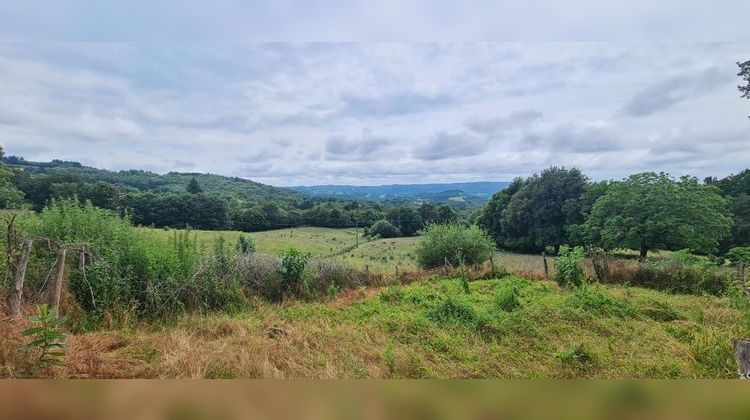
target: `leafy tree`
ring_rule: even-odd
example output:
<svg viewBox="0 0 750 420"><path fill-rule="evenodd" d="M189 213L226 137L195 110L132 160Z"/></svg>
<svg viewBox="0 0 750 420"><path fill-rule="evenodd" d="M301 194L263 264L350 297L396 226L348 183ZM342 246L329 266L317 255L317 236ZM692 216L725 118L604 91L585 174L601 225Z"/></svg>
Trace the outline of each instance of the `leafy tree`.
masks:
<svg viewBox="0 0 750 420"><path fill-rule="evenodd" d="M371 237L390 238L402 236L400 230L395 226L386 220L380 220L373 224L367 231L367 235Z"/></svg>
<svg viewBox="0 0 750 420"><path fill-rule="evenodd" d="M399 228L399 229L404 236L414 236L424 225L418 211L414 208L410 206L404 206L402 207L395 207L388 212L387 218L390 223Z"/></svg>
<svg viewBox="0 0 750 420"><path fill-rule="evenodd" d="M582 218L581 212L565 211L566 208L576 208L573 204L582 194L587 184L587 178L577 169L551 167L525 180L515 179L509 187L495 194L488 204L480 219L482 224L491 234L499 246L526 252L535 252L543 250L547 246L557 247L567 241L566 227L580 222Z"/></svg>
<svg viewBox="0 0 750 420"><path fill-rule="evenodd" d="M425 229L424 236L417 247L416 254L420 266L424 268L431 268L441 266L446 261L455 266L462 264L477 265L488 259L495 249L495 245L485 230L475 225L468 227L458 223L452 223L443 225L431 224Z"/></svg>
<svg viewBox="0 0 750 420"><path fill-rule="evenodd" d="M720 240L730 234L732 223L726 199L719 195L716 187L699 184L696 178L682 177L678 182L665 173L642 173L631 176L622 182L613 183L604 194L594 204L590 216L584 225L590 243L609 249L616 248L629 248L639 250L641 259L645 259L649 250L662 249L673 250L687 248L702 252L714 252Z"/></svg>
<svg viewBox="0 0 750 420"><path fill-rule="evenodd" d="M186 188L186 191L191 194L198 194L203 192L203 190L195 177L193 177L188 184Z"/></svg>
<svg viewBox="0 0 750 420"><path fill-rule="evenodd" d="M742 98L750 99L750 60L741 63L739 62L736 64L739 66L740 70L737 75L741 77L746 84L738 86L738 90L739 90Z"/></svg>
<svg viewBox="0 0 750 420"><path fill-rule="evenodd" d="M21 207L23 204L24 194L12 183L13 171L1 164L0 165L0 209L17 208ZM0 161L4 156L4 151L1 145L0 148Z"/></svg>

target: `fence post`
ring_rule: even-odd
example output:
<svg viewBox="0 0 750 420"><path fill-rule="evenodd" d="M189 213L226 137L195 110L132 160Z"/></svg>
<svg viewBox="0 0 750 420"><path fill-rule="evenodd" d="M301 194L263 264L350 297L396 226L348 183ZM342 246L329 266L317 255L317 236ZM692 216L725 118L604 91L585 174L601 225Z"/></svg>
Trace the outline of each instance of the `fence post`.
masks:
<svg viewBox="0 0 750 420"><path fill-rule="evenodd" d="M744 286L745 280L745 266L744 262L740 261L738 264L738 272L737 277L739 282Z"/></svg>
<svg viewBox="0 0 750 420"><path fill-rule="evenodd" d="M494 278L496 277L496 273L495 269L494 260L492 255L490 255L489 261L490 261L492 277Z"/></svg>
<svg viewBox="0 0 750 420"><path fill-rule="evenodd" d="M11 317L16 318L19 316L26 270L33 243L33 240L24 240L22 247L22 252L16 265L13 275L14 280L8 298L8 303Z"/></svg>
<svg viewBox="0 0 750 420"><path fill-rule="evenodd" d="M738 368L738 372L741 379L746 379L750 378L750 339L735 339L733 345L734 353Z"/></svg>
<svg viewBox="0 0 750 420"><path fill-rule="evenodd" d="M52 278L52 282L49 284L47 292L47 303L49 308L54 311L56 317L59 317L59 307L64 273L66 253L66 248L60 247L58 251L57 259L55 263L55 270Z"/></svg>
<svg viewBox="0 0 750 420"><path fill-rule="evenodd" d="M399 269L398 265L396 265L395 270L396 283L400 283L399 276Z"/></svg>
<svg viewBox="0 0 750 420"><path fill-rule="evenodd" d="M542 254L543 259L544 271L545 278L548 278L549 276L549 272L547 259L546 254L544 251Z"/></svg>

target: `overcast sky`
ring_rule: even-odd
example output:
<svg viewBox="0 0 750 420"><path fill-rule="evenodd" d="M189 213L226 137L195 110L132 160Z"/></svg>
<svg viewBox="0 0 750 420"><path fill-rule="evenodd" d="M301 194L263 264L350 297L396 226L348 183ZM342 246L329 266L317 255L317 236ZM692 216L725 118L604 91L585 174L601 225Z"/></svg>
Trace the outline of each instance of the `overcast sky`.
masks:
<svg viewBox="0 0 750 420"><path fill-rule="evenodd" d="M265 28L273 39L386 38L377 22L388 20L403 23L393 27L394 38L441 39L434 26L442 20L458 38L483 39L483 34L525 40L520 42L302 44L238 42L237 34L263 28L266 18L290 11L264 2L264 14L245 14L235 1L222 1L203 19L188 5L169 15L156 6L151 16L171 16L171 21L131 16L124 9L96 8L97 2L51 1L45 30L30 30L24 19L34 13L11 3L0 15L0 76L0 142L8 152L32 160L69 159L100 168L219 173L277 185L417 183L507 179L529 175L550 165L578 166L594 179L619 178L641 170L667 171L675 175L724 175L746 168L750 159L750 101L739 99L736 61L750 59L750 45L742 18L750 2L726 2L731 7L697 7L698 2L686 2L681 17L663 12L660 18L645 18L640 7L654 2L631 1L628 6L600 8L589 1L585 21L572 8L563 24L533 10L511 10L527 19L506 19L498 26L472 9L490 3L474 0L455 10L448 6L430 9L429 22L402 2L383 2L368 21L340 19L326 29L340 14L298 8L279 30ZM596 39L606 25L609 43L542 43L529 41ZM667 13L671 0L652 6ZM142 25L125 37L127 23ZM736 40L722 43L696 42L702 39ZM191 31L206 42L188 42ZM352 37L352 26L365 28ZM83 40L132 42L69 42ZM650 39L682 42L642 42Z"/></svg>
<svg viewBox="0 0 750 420"><path fill-rule="evenodd" d="M0 44L0 141L10 153L37 160L70 159L101 168L208 172L244 177L278 185L329 183L374 184L400 182L506 180L554 165L578 166L595 178L620 177L637 171L662 170L675 174L722 175L745 168L750 160L750 102L738 98L735 61L750 57L749 44L631 45L607 44L377 44L255 45L228 48L169 45L111 44L5 44Z"/></svg>

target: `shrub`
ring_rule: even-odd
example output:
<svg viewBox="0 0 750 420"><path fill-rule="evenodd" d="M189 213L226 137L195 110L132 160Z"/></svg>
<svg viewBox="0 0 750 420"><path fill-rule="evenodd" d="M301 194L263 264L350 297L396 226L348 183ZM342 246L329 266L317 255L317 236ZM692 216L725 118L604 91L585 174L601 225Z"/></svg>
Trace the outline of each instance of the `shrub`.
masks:
<svg viewBox="0 0 750 420"><path fill-rule="evenodd" d="M736 264L742 261L746 265L750 265L750 246L743 247L733 247L728 251L727 256L732 262Z"/></svg>
<svg viewBox="0 0 750 420"><path fill-rule="evenodd" d="M622 318L634 317L637 316L637 311L627 299L617 299L608 294L602 287L592 286L577 288L566 300L565 304L572 308L582 310L600 316L614 316Z"/></svg>
<svg viewBox="0 0 750 420"><path fill-rule="evenodd" d="M236 248L237 252L241 254L251 253L256 251L256 247L254 241L250 238L242 234L240 234L237 241Z"/></svg>
<svg viewBox="0 0 750 420"><path fill-rule="evenodd" d="M424 232L424 237L416 249L416 255L420 266L424 268L432 268L442 266L446 261L450 264L455 266L463 263L471 265L477 265L489 258L495 248L494 242L484 230L474 225L467 227L459 223L429 225Z"/></svg>
<svg viewBox="0 0 750 420"><path fill-rule="evenodd" d="M510 312L514 310L520 306L519 298L519 293L518 289L515 285L511 284L500 288L495 292L494 297L494 302L496 307L503 311Z"/></svg>
<svg viewBox="0 0 750 420"><path fill-rule="evenodd" d="M582 263L584 256L584 251L582 247L576 247L572 248L563 244L560 248L558 257L554 260L554 264L557 270L554 277L558 284L562 286L579 287L585 283L586 275Z"/></svg>
<svg viewBox="0 0 750 420"><path fill-rule="evenodd" d="M395 226L386 220L379 220L370 227L367 232L367 236L373 237L388 238L401 237L401 232L398 227Z"/></svg>
<svg viewBox="0 0 750 420"><path fill-rule="evenodd" d="M281 277L281 287L283 293L290 293L299 296L304 294L305 282L305 271L310 254L303 253L295 248L291 247L282 254L281 264L279 268L279 273Z"/></svg>

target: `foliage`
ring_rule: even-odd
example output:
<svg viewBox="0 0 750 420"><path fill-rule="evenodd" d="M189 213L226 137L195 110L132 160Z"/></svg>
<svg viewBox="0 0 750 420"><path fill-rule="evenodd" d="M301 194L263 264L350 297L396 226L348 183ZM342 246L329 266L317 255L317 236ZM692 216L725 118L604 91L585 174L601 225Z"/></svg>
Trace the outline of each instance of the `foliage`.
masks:
<svg viewBox="0 0 750 420"><path fill-rule="evenodd" d="M281 266L279 268L279 272L281 276L281 285L283 293L288 293L300 295L304 292L305 282L305 270L309 258L309 254L303 253L295 248L291 247L282 254Z"/></svg>
<svg viewBox="0 0 750 420"><path fill-rule="evenodd" d="M732 222L727 206L727 200L720 196L715 187L699 184L695 178L684 177L677 181L663 173L644 173L631 176L623 182L613 183L595 203L585 226L589 242L607 249L628 248L640 250L641 258L645 258L648 251L656 249L677 249L688 248L705 253L715 251L721 239L730 233Z"/></svg>
<svg viewBox="0 0 750 420"><path fill-rule="evenodd" d="M584 257L584 249L581 247L570 247L566 245L562 245L559 251L559 255L555 258L554 263L557 270L554 277L559 285L567 287L579 287L583 285L586 279L586 274L582 264Z"/></svg>
<svg viewBox="0 0 750 420"><path fill-rule="evenodd" d="M582 218L580 211L573 210L582 206L574 204L581 196L587 184L587 178L577 169L551 167L525 180L517 179L506 189L495 194L486 208L481 218L482 224L491 234L500 247L527 252L541 252L547 244L557 247L567 241L566 227L580 222Z"/></svg>
<svg viewBox="0 0 750 420"><path fill-rule="evenodd" d="M739 90L742 98L750 99L750 60L743 62L737 62L739 69L738 75L742 78L745 84L738 86L738 90Z"/></svg>
<svg viewBox="0 0 750 420"><path fill-rule="evenodd" d="M367 231L367 235L371 237L390 238L397 237L401 236L401 231L395 226L386 220L380 220L373 224Z"/></svg>
<svg viewBox="0 0 750 420"><path fill-rule="evenodd" d="M4 165L0 164L0 209L13 209L21 207L23 203L24 194L12 183L13 171L9 169ZM1 145L0 148L0 159L4 158L4 151Z"/></svg>
<svg viewBox="0 0 750 420"><path fill-rule="evenodd" d="M510 312L520 307L519 296L519 288L514 284L509 284L500 288L495 292L494 297L496 307L503 311Z"/></svg>
<svg viewBox="0 0 750 420"><path fill-rule="evenodd" d="M198 194L203 192L203 190L195 177L193 177L190 181L186 187L186 192L187 192L191 194Z"/></svg>
<svg viewBox="0 0 750 420"><path fill-rule="evenodd" d="M236 250L241 254L245 254L257 251L256 250L256 246L252 238L246 236L242 234L237 237Z"/></svg>
<svg viewBox="0 0 750 420"><path fill-rule="evenodd" d="M387 218L390 223L398 227L401 233L405 236L414 236L419 230L423 228L424 224L418 211L414 208L410 206L404 206L402 207L397 207L390 210L387 215Z"/></svg>
<svg viewBox="0 0 750 420"><path fill-rule="evenodd" d="M44 367L51 365L63 365L63 361L59 359L65 355L64 351L67 347L65 340L65 334L60 331L60 327L67 321L67 317L63 316L58 318L54 309L50 310L45 303L37 306L37 315L29 317L29 321L37 326L26 329L22 333L23 336L32 337L31 341L21 347L21 351L26 353L36 351L40 352L35 362L37 366Z"/></svg>
<svg viewBox="0 0 750 420"><path fill-rule="evenodd" d="M746 264L746 266L750 266L750 246L743 247L736 247L732 248L728 251L727 256L733 263L737 263L742 262Z"/></svg>
<svg viewBox="0 0 750 420"><path fill-rule="evenodd" d="M425 229L422 240L415 251L419 265L424 268L430 268L442 266L446 261L450 264L456 266L462 263L473 265L479 264L489 258L495 248L494 244L486 231L475 225L467 227L457 223L440 225L432 224Z"/></svg>

